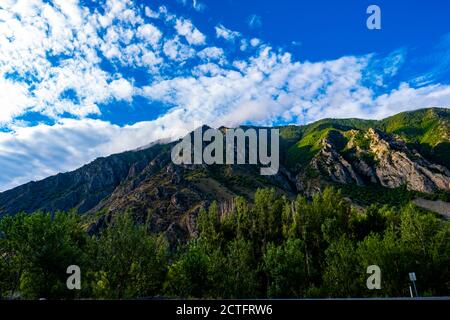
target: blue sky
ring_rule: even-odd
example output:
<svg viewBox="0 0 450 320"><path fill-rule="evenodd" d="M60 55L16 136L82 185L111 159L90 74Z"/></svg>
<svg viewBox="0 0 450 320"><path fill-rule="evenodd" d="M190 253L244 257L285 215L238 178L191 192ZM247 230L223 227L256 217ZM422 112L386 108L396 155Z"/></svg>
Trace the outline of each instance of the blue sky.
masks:
<svg viewBox="0 0 450 320"><path fill-rule="evenodd" d="M204 123L212 126L302 124L326 117L382 118L402 111L434 106L449 107L450 100L450 2L445 0L413 1L367 1L359 0L337 1L175 0L171 1L91 0L4 0L0 5L0 164L0 191L59 172L71 170L98 157L139 147L157 139L174 139ZM381 31L366 28L367 6L377 4L381 10Z"/></svg>

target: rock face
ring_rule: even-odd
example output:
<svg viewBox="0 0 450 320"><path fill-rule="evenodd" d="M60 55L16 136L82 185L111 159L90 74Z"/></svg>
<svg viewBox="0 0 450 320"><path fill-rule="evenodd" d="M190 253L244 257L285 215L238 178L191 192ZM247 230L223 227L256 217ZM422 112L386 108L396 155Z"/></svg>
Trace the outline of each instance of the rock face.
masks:
<svg viewBox="0 0 450 320"><path fill-rule="evenodd" d="M174 165L169 157L173 143L152 144L147 147L98 159L72 172L64 173L36 182L31 182L0 194L0 215L22 212L69 210L74 209L92 218L87 232L98 233L113 219L114 215L130 211L138 222L147 222L151 232L165 232L168 238L173 240L193 237L197 233L195 223L199 210L217 200L221 206L227 206L238 195L251 198L257 188L272 187L291 198L299 193L311 196L320 191L327 185L348 185L361 187L373 185L394 188L406 185L407 189L427 193L450 191L450 164L437 164L415 149L415 145L406 142L398 134L389 134L375 127L377 122L350 119L323 121L303 127L282 127L280 145L281 162L278 174L271 176L261 176L258 165ZM449 120L445 118L437 124L440 131L448 125ZM449 133L445 133L436 145L446 145ZM299 150L301 160L293 161L292 149ZM305 139L309 144L305 148Z"/></svg>
<svg viewBox="0 0 450 320"><path fill-rule="evenodd" d="M410 151L402 141L395 140L373 129L369 129L368 136L371 140L370 150L374 153L377 161L375 168L377 177L381 185L391 188L400 186L406 184L408 189L426 193L431 193L440 190L449 190L450 182L450 173L448 169L440 165L432 164L421 156L418 152Z"/></svg>
<svg viewBox="0 0 450 320"><path fill-rule="evenodd" d="M372 128L363 133L368 145L366 151L354 144L354 136L350 135L350 139L343 149L352 151L345 153L340 151L334 141L339 132L330 132L328 136L324 138L322 143L323 147L311 161L311 166L323 176L329 177L332 181L345 184L353 183L359 186L377 183L388 188L396 188L406 184L408 189L425 193L431 193L441 190L448 191L450 187L450 171L444 166L431 163L414 150L408 149L404 142ZM372 158L369 164L366 160L370 154Z"/></svg>
<svg viewBox="0 0 450 320"><path fill-rule="evenodd" d="M132 166L136 167L159 152L159 148L153 148L142 152L127 152L104 158L100 158L72 172L58 174L38 182L31 182L0 194L0 213L32 212L37 210L50 211L75 209L82 213L86 212L92 208L101 200L111 194L115 189L127 176Z"/></svg>
<svg viewBox="0 0 450 320"><path fill-rule="evenodd" d="M311 160L311 167L318 171L324 175L330 177L332 181L345 184L350 183L355 183L359 186L363 186L364 183L360 176L356 173L351 164L338 152L336 144L333 140L341 133L332 130L327 137L323 140L322 144L323 146L320 152Z"/></svg>

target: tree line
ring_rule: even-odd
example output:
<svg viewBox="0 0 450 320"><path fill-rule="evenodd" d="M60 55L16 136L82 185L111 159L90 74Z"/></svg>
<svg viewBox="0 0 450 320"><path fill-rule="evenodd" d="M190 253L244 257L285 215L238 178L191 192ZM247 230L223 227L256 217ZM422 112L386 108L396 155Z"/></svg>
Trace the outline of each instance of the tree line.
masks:
<svg viewBox="0 0 450 320"><path fill-rule="evenodd" d="M409 296L409 272L416 272L418 292L424 296L450 295L450 223L411 204L399 207L373 205L362 211L355 210L339 191L330 188L310 199L300 196L292 200L276 193L275 189L258 189L252 201L238 196L226 211L214 202L206 209L200 210L197 219L198 237L172 250L163 234L149 234L147 224L134 224L132 215L128 213L115 215L111 222L100 234L88 236L84 219L75 212L19 214L0 218L0 297L6 299L26 298L71 299L110 299L164 297L203 298L267 298L336 297L390 297ZM78 265L82 273L81 290L68 290L66 269L70 265ZM381 270L381 290L369 290L366 285L368 265L378 265Z"/></svg>

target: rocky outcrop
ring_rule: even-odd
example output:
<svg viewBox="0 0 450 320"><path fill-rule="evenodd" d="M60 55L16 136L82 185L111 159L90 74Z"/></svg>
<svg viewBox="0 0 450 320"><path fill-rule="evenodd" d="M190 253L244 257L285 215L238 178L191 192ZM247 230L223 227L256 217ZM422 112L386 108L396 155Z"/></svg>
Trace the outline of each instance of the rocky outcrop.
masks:
<svg viewBox="0 0 450 320"><path fill-rule="evenodd" d="M323 139L321 149L311 161L310 166L320 175L329 179L333 182L344 184L355 184L359 186L370 184L379 184L388 188L396 188L406 184L408 189L425 193L431 193L441 190L450 190L450 172L446 167L431 163L414 150L410 150L400 139L385 134L370 127L365 133L354 131L349 133L350 138L344 148L336 146L335 140L339 133L332 131ZM364 139L370 143L366 149L362 148L355 143L354 137L357 133L364 134ZM301 182L296 182L300 189L311 191L311 186ZM304 174L300 173L296 180L306 180ZM370 164L365 160L370 158ZM342 149L348 150L342 153Z"/></svg>
<svg viewBox="0 0 450 320"><path fill-rule="evenodd" d="M326 176L330 177L332 181L345 184L350 183L355 183L360 186L364 185L363 181L359 175L354 170L352 166L338 151L332 137L338 133L333 132L333 135L329 134L323 141L323 146L318 155L311 160L311 167Z"/></svg>
<svg viewBox="0 0 450 320"><path fill-rule="evenodd" d="M408 189L426 193L431 193L440 190L450 190L450 173L448 169L442 166L431 163L422 157L419 153L409 150L401 140L397 140L373 129L369 129L367 135L371 140L370 151L374 153L376 162L375 169L377 177L381 185L391 188L398 187L402 185L406 185Z"/></svg>

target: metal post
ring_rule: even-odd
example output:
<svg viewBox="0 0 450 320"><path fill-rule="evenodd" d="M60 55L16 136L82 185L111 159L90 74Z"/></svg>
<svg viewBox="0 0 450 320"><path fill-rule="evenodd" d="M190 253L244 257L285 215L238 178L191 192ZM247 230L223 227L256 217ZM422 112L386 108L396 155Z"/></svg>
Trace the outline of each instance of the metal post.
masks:
<svg viewBox="0 0 450 320"><path fill-rule="evenodd" d="M418 295L416 286L415 281L412 281L415 293L416 297L420 297Z"/></svg>

